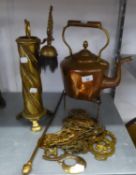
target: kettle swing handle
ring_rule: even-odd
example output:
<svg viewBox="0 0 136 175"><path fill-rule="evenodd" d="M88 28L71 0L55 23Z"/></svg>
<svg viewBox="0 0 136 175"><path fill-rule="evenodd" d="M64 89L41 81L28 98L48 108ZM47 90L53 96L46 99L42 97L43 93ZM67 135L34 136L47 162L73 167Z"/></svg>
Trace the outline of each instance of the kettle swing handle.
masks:
<svg viewBox="0 0 136 175"><path fill-rule="evenodd" d="M105 44L100 50L98 56L101 57L101 54L104 49L107 49L105 48L109 45L110 39L110 37L108 31L104 28L102 26L101 22L97 21L89 21L86 23L80 22L82 21L74 20L68 20L67 25L63 28L62 37L63 41L68 48L71 56L72 56L72 50L68 43L66 41L65 36L65 32L68 27L85 27L96 28L101 30L105 33L106 37L106 39L107 39Z"/></svg>

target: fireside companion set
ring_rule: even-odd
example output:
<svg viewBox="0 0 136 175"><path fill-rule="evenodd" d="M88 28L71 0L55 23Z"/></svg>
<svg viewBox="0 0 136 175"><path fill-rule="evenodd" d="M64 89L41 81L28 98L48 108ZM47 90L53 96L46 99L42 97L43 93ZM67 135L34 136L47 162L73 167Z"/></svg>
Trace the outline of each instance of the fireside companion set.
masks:
<svg viewBox="0 0 136 175"><path fill-rule="evenodd" d="M20 118L23 117L32 122L32 131L39 131L43 128L39 125L39 121L43 116L47 115L47 123L42 135L37 142L36 146L29 160L23 167L22 174L26 175L30 173L32 169L32 164L38 150L40 148L44 150L43 160L55 161L59 163L65 173L74 174L83 172L88 163L81 157L78 154L82 153L87 154L88 152L92 153L97 160L107 160L107 158L113 155L115 151L116 139L112 133L101 126L98 121L99 117L99 110L101 102L101 90L108 88L115 87L119 84L121 77L121 64L127 62L131 61L131 57L123 58L119 58L115 63L116 69L114 77L108 77L107 75L109 67L109 63L101 58L102 51L107 47L110 41L108 31L102 26L101 22L95 21L90 21L86 23L82 23L81 21L73 20L69 20L63 29L62 36L63 41L69 50L69 55L61 62L60 67L61 67L64 85L64 89L57 104L54 112L51 112L43 106L42 97L42 90L40 74L42 69L46 69L48 65L53 72L58 65L57 58L58 53L53 45L52 47L53 35L53 21L52 12L53 8L51 5L49 13L47 32L47 38L42 41L37 37L31 35L31 29L29 20L25 20L25 30L26 36L22 36L16 39L20 60L20 67L23 89L24 110L16 117ZM65 38L65 31L70 27L76 27L93 28L98 29L105 33L106 37L106 42L97 55L88 50L88 41L83 41L83 49L77 53L73 54L72 50ZM71 109L67 117L64 119L62 129L55 133L47 133L47 131L55 117L55 115L63 98L65 99L65 95L66 95L75 99L83 100L93 102L97 104L97 118L91 118L89 113L82 109ZM75 161L77 163L70 165L65 162L70 159ZM40 46L46 42L47 44L40 49Z"/></svg>

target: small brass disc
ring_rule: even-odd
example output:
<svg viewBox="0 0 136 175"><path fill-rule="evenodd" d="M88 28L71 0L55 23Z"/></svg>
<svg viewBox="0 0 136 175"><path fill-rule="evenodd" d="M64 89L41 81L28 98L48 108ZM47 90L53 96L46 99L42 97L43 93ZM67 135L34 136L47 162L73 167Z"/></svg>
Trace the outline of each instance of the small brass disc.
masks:
<svg viewBox="0 0 136 175"><path fill-rule="evenodd" d="M65 173L72 174L77 174L83 172L84 172L84 171L86 167L86 161L82 158L78 156L70 155L65 155L60 161L59 159L59 163L62 167ZM70 160L68 159L73 160L76 162L74 165L70 165L66 164L66 160Z"/></svg>

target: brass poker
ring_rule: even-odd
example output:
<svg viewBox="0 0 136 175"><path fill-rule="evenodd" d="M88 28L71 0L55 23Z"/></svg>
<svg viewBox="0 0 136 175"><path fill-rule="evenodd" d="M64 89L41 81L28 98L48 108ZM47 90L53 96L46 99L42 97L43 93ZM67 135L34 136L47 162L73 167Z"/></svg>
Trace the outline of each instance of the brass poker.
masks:
<svg viewBox="0 0 136 175"><path fill-rule="evenodd" d="M47 125L44 130L40 138L39 138L35 147L30 158L27 162L27 163L23 165L22 173L23 175L27 175L31 172L32 168L32 164L39 148L39 145L43 137L47 131L53 121L53 120L55 117L58 110L60 104L64 95L64 91L62 92L57 104L53 113L48 113L51 115L49 120L48 121Z"/></svg>

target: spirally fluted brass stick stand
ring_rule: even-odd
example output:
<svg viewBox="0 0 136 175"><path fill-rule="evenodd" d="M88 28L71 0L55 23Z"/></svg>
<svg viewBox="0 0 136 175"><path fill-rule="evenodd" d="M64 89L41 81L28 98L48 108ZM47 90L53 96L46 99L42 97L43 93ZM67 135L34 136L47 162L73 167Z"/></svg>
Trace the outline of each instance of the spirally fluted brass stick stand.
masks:
<svg viewBox="0 0 136 175"><path fill-rule="evenodd" d="M53 72L57 66L57 53L56 49L52 45L53 35L52 37L53 31L53 18L52 14L53 8L54 7L50 6L49 13L47 31L47 38L42 41L37 37L31 35L30 22L27 20L25 20L25 28L26 36L19 37L16 41L18 45L18 49L20 57L20 69L22 81L23 89L24 109L22 113L18 115L18 118L22 117L22 116L32 122L32 131L37 131L41 130L41 127L38 122L40 118L46 114L47 110L44 109L42 101L42 90L40 74L42 68L47 68L45 67L49 65L50 68ZM46 42L48 43L40 49L40 45L45 43Z"/></svg>
<svg viewBox="0 0 136 175"><path fill-rule="evenodd" d="M32 36L31 37L31 32L30 25L29 21L25 20L25 26L26 36L19 37L16 41L18 45L18 49L20 57L20 69L22 81L23 91L24 109L22 113L21 114L22 116L32 122L32 131L37 131L41 130L42 127L40 126L38 122L40 118L46 114L46 111L43 106L42 97L42 90L40 74L40 68L38 65L38 60L39 56L38 56L40 48L40 44L41 42L39 38Z"/></svg>

